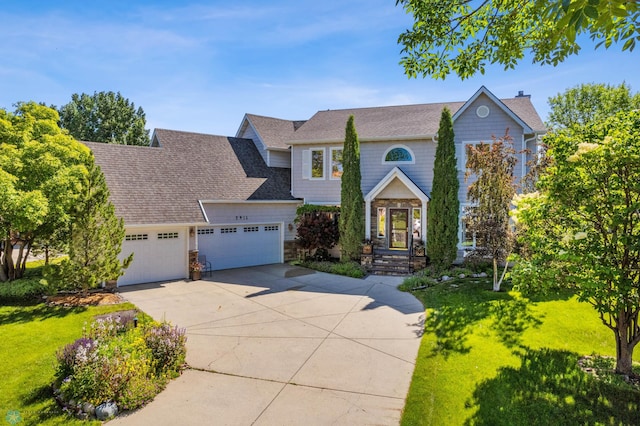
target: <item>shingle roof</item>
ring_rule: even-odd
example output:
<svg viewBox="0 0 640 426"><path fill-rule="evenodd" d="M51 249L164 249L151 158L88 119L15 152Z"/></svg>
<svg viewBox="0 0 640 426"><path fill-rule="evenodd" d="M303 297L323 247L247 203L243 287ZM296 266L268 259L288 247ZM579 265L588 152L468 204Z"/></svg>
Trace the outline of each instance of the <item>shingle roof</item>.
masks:
<svg viewBox="0 0 640 426"><path fill-rule="evenodd" d="M198 200L294 200L290 194L290 169L267 167L252 140L160 129L156 129L154 135L161 147L140 147L86 142L104 173L117 213L129 224L200 223L205 221Z"/></svg>
<svg viewBox="0 0 640 426"><path fill-rule="evenodd" d="M414 138L432 136L437 133L442 110L446 105L454 115L466 102L449 102L447 103L437 103L395 106L319 111L297 130L290 140L288 144L317 142L340 141L344 139L345 126L349 116L354 115L356 121L359 139L363 141L390 138ZM518 116L532 129L542 131L545 127L528 97L518 97L501 100L512 112Z"/></svg>
<svg viewBox="0 0 640 426"><path fill-rule="evenodd" d="M277 148L288 149L289 145L285 142L293 137L294 133L305 121L293 121L250 114L246 114L246 117L259 135L267 148Z"/></svg>

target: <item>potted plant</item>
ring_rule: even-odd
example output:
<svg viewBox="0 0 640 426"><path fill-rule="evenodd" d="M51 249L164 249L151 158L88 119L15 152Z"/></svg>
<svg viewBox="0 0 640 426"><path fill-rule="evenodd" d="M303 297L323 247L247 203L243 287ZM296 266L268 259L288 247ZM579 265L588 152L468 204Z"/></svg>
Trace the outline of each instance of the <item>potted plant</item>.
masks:
<svg viewBox="0 0 640 426"><path fill-rule="evenodd" d="M200 263L196 261L194 261L190 263L190 268L191 276L192 280L200 280L201 278L201 273L203 269L204 266Z"/></svg>
<svg viewBox="0 0 640 426"><path fill-rule="evenodd" d="M373 244L371 240L370 239L366 239L363 241L362 252L364 254L372 254L373 246Z"/></svg>
<svg viewBox="0 0 640 426"><path fill-rule="evenodd" d="M425 246L423 241L419 240L416 240L414 244L414 255L420 257L425 256Z"/></svg>

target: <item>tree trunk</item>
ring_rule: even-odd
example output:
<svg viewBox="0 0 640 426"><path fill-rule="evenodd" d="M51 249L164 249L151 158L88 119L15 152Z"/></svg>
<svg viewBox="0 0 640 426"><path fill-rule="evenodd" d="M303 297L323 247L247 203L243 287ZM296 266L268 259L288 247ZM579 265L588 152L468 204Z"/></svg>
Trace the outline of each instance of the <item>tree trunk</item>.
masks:
<svg viewBox="0 0 640 426"><path fill-rule="evenodd" d="M500 291L500 287L501 279L499 282L498 277L498 265L497 260L494 256L493 261L493 291L497 292Z"/></svg>
<svg viewBox="0 0 640 426"><path fill-rule="evenodd" d="M615 372L619 374L628 375L632 375L632 360L633 352L637 339L631 339L631 343L629 343L629 337L636 337L634 336L629 336L629 323L624 318L624 312L619 315L616 328L614 331L616 339L616 365Z"/></svg>

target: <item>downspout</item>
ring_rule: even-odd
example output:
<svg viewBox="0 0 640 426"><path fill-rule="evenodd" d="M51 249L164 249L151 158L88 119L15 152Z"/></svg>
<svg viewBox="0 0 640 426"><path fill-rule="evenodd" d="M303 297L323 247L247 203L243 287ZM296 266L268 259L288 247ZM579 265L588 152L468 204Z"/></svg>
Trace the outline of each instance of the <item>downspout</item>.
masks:
<svg viewBox="0 0 640 426"><path fill-rule="evenodd" d="M540 136L541 136L538 132L534 132L534 133L532 137L528 139L524 139L524 133L522 136L523 141L522 144L522 172L521 176L523 179L526 174L526 151L528 142L536 140L536 141L539 140Z"/></svg>

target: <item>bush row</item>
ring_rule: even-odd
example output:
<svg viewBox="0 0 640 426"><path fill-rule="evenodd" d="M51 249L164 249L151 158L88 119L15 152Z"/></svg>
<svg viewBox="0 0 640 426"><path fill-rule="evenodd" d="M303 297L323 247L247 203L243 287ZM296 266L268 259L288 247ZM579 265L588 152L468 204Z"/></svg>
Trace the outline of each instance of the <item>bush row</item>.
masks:
<svg viewBox="0 0 640 426"><path fill-rule="evenodd" d="M82 337L60 349L57 354L57 372L54 386L66 401L73 401L70 408L81 407L87 405L95 407L106 402L115 402L120 410L130 410L138 408L150 401L162 390L170 379L179 375L186 357L186 341L185 330L174 327L165 322L158 323L142 316L139 325L134 313L127 312L120 315L113 315L98 319L85 328Z"/></svg>

